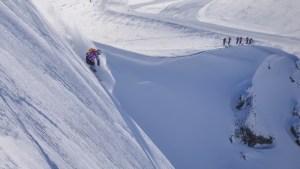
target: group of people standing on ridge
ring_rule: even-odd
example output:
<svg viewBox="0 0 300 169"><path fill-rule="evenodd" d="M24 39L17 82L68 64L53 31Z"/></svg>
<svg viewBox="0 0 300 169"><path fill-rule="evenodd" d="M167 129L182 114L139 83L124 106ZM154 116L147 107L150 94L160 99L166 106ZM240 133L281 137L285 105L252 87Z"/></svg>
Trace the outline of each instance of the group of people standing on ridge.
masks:
<svg viewBox="0 0 300 169"><path fill-rule="evenodd" d="M229 47L231 44L231 39L232 41L231 37L227 38L229 39L227 40L226 36L224 39L223 37L223 46L226 46L226 43ZM243 43L243 37L241 36L242 37L237 37L236 40L236 45L242 45ZM246 37L245 39L244 37L245 43L246 44L253 44L253 39L248 37Z"/></svg>

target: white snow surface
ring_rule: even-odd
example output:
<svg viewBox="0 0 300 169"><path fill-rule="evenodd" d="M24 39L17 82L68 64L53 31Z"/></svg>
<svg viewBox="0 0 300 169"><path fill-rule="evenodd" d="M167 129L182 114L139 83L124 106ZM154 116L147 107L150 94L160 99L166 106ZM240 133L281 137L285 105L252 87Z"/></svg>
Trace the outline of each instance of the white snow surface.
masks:
<svg viewBox="0 0 300 169"><path fill-rule="evenodd" d="M54 23L55 17L48 21L38 11L42 9L52 9L46 4L35 3L40 9L35 8L30 0L0 1L0 30L1 34L0 45L1 60L0 69L0 90L0 168L49 169L66 169L83 168L87 169L104 168L174 168L164 156L128 115L120 110L98 80L85 64L82 58L72 47L85 52L90 44L86 44L76 30L64 28L59 22ZM48 25L51 20L53 25ZM52 28L59 26L57 30Z"/></svg>
<svg viewBox="0 0 300 169"><path fill-rule="evenodd" d="M267 12L259 14L260 9L255 3L267 5L273 3L271 11L275 9L296 14L298 3L292 0L285 1L265 0L260 1L184 0L92 0L92 2L79 0L50 0L41 2L37 0L0 1L1 28L0 50L1 54L0 71L1 75L0 128L0 168L163 168L196 169L203 168L216 169L223 168L242 169L265 168L280 169L284 168L295 169L300 168L299 158L300 148L294 141L298 138L290 132L291 127L300 124L300 82L299 39L297 31L291 31L297 21L290 22L282 35L276 35L279 29L263 23L268 20ZM246 125L257 134L274 137L274 142L270 145L257 145L250 148L233 136L240 123ZM96 73L92 73L84 62L84 55L87 49L93 46L102 49L101 64ZM221 41L224 37L247 36L255 39L255 45L235 45L235 37L231 46L223 47ZM241 98L251 98L250 104L237 109ZM239 5L243 7L234 14L222 15L230 10L236 9ZM280 15L279 24L290 15ZM249 13L255 13L257 20L251 20ZM288 2L295 4L287 10ZM228 2L233 5L222 9L222 5L229 6ZM85 40L84 36L93 41Z"/></svg>
<svg viewBox="0 0 300 169"><path fill-rule="evenodd" d="M294 37L300 38L300 20L298 19L300 16L300 1L296 0L286 0L282 1L274 0L246 0L242 1L232 0L214 0L199 12L199 20L211 22L220 24L225 25L223 24L229 25L233 27L243 27L244 29L253 30L253 29L274 34L279 34Z"/></svg>

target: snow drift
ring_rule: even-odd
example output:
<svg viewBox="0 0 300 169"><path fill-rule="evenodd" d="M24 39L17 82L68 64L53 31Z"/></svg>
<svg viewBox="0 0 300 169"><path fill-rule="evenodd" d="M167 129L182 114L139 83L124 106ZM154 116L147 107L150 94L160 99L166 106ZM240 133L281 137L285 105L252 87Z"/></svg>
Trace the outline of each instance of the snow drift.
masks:
<svg viewBox="0 0 300 169"><path fill-rule="evenodd" d="M300 90L296 82L289 79L300 71L297 67L298 58L276 49L251 46L243 46L203 52L188 56L173 58L151 58L141 55L114 49L110 47L101 45L105 51L115 51L107 54L108 58L116 84L113 93L123 107L140 125L176 168L189 168L193 169L202 168L284 168L284 166L295 169L299 168L298 156L300 149L295 142L297 138L291 134L290 127L300 122L298 107L300 99ZM256 136L260 135L266 138L274 137L273 143L256 143L252 146L248 147L246 142L234 134L241 128L247 126ZM245 95L246 92L251 99L248 105L238 108Z"/></svg>
<svg viewBox="0 0 300 169"><path fill-rule="evenodd" d="M17 0L15 1L0 1L0 30L1 34L0 45L1 60L0 65L0 75L1 79L0 90L0 168L48 168L55 169L62 168L66 169L73 168L173 168L169 162L151 142L138 126L124 113L120 113L113 101L83 61L72 48L78 46L85 47L90 45L77 41L81 37L70 32L63 37L47 23L55 23L55 19L46 21L39 11L35 8L30 0Z"/></svg>

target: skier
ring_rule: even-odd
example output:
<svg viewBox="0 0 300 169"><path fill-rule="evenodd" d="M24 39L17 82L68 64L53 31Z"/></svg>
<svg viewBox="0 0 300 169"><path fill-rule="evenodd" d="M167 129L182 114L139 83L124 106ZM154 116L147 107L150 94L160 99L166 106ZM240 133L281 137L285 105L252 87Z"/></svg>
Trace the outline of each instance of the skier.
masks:
<svg viewBox="0 0 300 169"><path fill-rule="evenodd" d="M248 37L244 40L246 40L246 44L251 44L249 42L249 38Z"/></svg>
<svg viewBox="0 0 300 169"><path fill-rule="evenodd" d="M242 39L244 38L240 37L239 39L239 43L241 46L242 43Z"/></svg>
<svg viewBox="0 0 300 169"><path fill-rule="evenodd" d="M227 45L226 44L226 38L223 38L223 46Z"/></svg>
<svg viewBox="0 0 300 169"><path fill-rule="evenodd" d="M231 37L229 37L228 40L228 45L230 46L231 41Z"/></svg>
<svg viewBox="0 0 300 169"><path fill-rule="evenodd" d="M249 44L252 44L253 43L253 39L251 38L250 37Z"/></svg>
<svg viewBox="0 0 300 169"><path fill-rule="evenodd" d="M240 43L239 42L239 37L237 37L236 40L236 44Z"/></svg>
<svg viewBox="0 0 300 169"><path fill-rule="evenodd" d="M86 54L86 63L89 64L92 71L96 72L95 65L95 58L97 61L97 65L100 66L99 54L100 56L102 52L102 51L98 49L99 50L93 49L95 48L90 48Z"/></svg>

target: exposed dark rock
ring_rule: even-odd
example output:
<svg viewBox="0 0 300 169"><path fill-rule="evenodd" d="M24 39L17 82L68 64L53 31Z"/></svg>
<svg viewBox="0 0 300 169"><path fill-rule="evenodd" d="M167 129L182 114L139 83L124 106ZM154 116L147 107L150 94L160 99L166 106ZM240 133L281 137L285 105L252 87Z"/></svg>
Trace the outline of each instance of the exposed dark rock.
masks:
<svg viewBox="0 0 300 169"><path fill-rule="evenodd" d="M249 96L245 97L240 96L239 101L240 102L236 105L236 109L241 110L252 105L252 97Z"/></svg>
<svg viewBox="0 0 300 169"><path fill-rule="evenodd" d="M266 137L261 135L256 135L251 129L246 126L243 126L241 127L235 131L235 137L239 139L239 140L245 144L246 144L250 147L253 147L258 144L262 145L265 144L272 144L274 139L274 137L270 136Z"/></svg>
<svg viewBox="0 0 300 169"><path fill-rule="evenodd" d="M300 145L300 136L299 127L297 125L293 125L291 128L291 132L295 137L296 138L295 142L299 147Z"/></svg>
<svg viewBox="0 0 300 169"><path fill-rule="evenodd" d="M291 76L290 79L293 84L295 81Z"/></svg>
<svg viewBox="0 0 300 169"><path fill-rule="evenodd" d="M240 154L242 159L247 160L246 156L242 151Z"/></svg>

